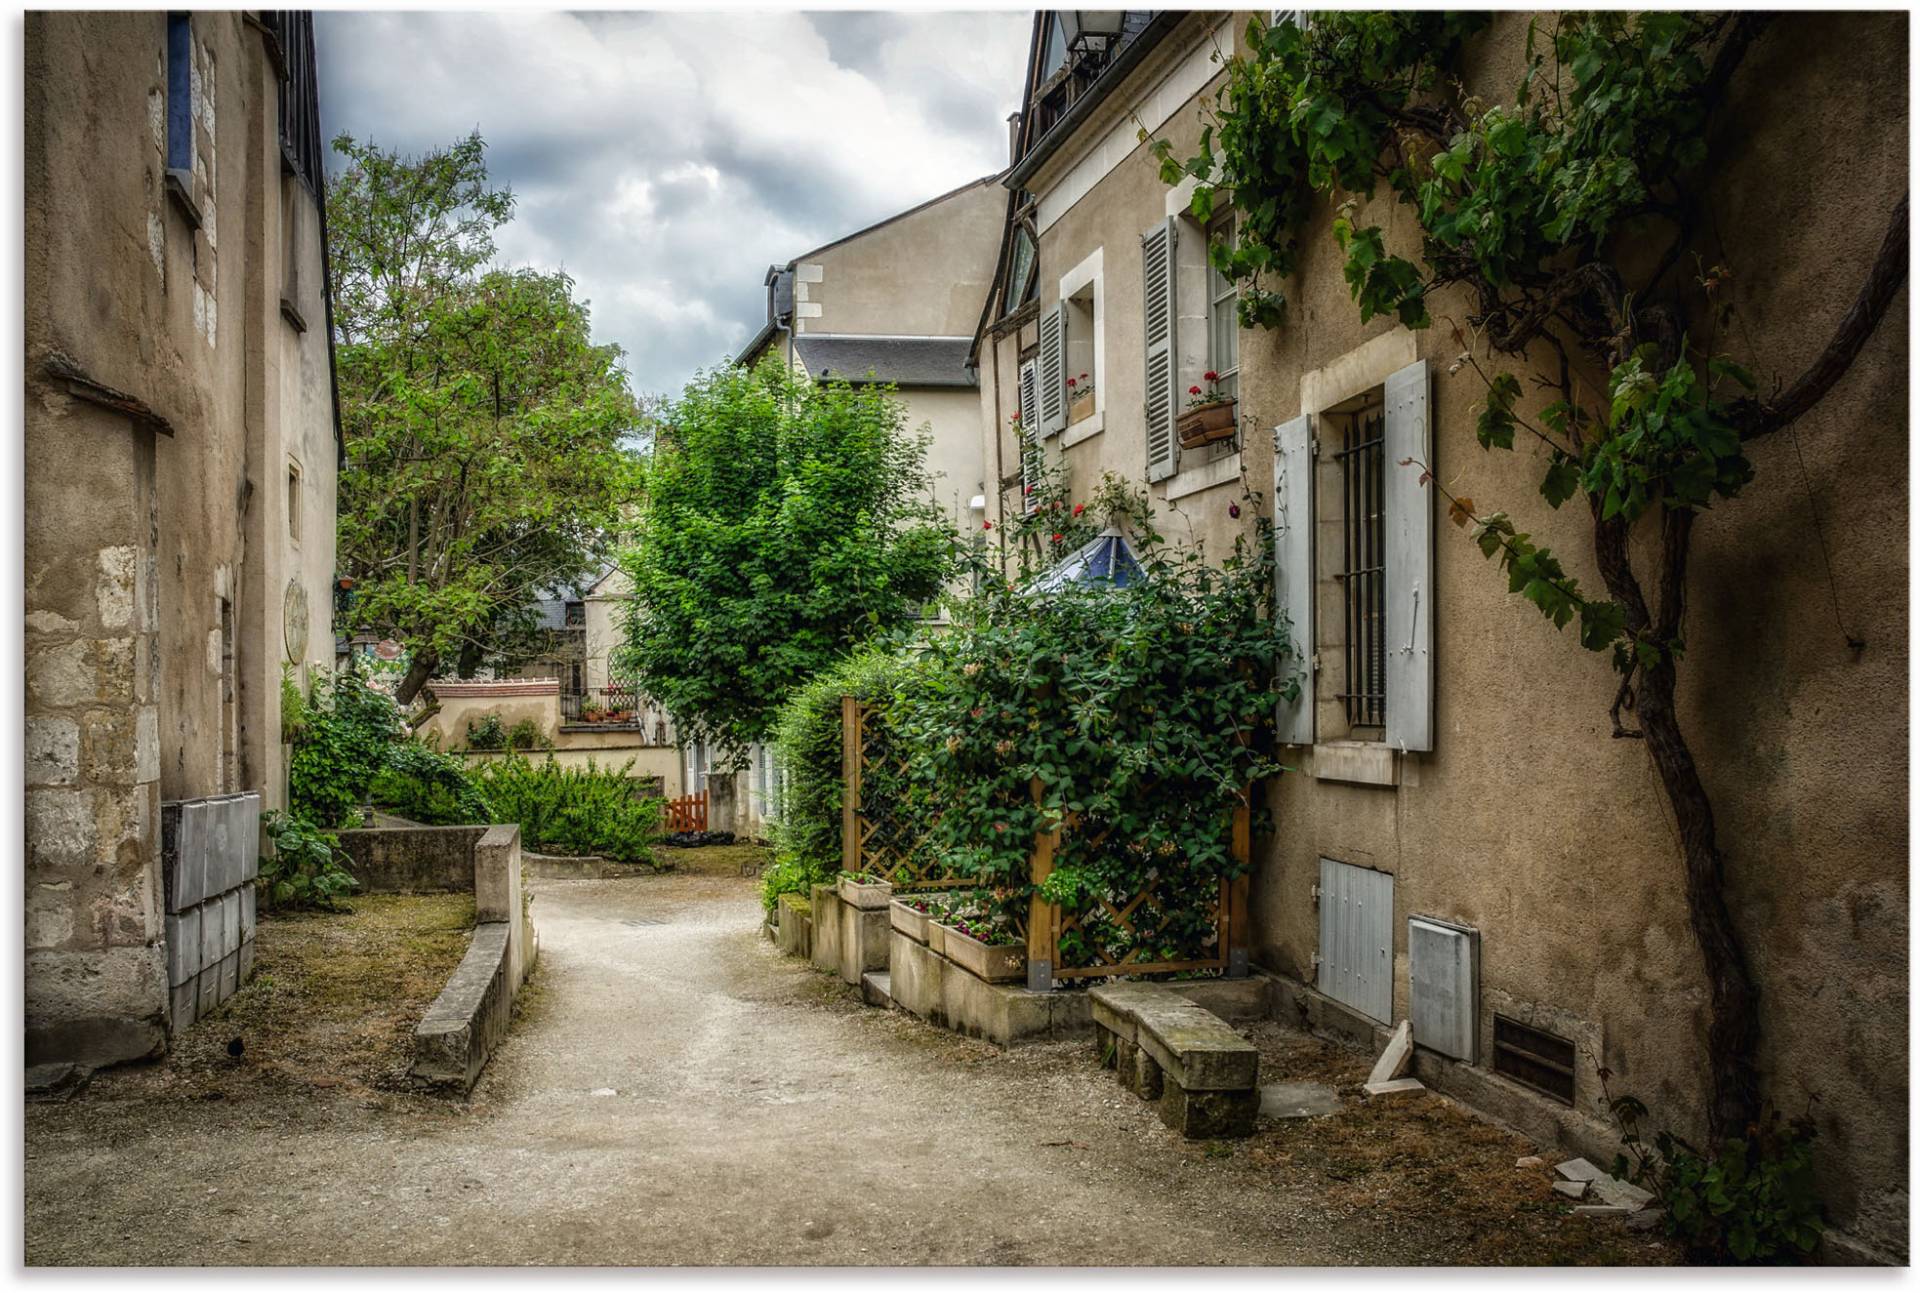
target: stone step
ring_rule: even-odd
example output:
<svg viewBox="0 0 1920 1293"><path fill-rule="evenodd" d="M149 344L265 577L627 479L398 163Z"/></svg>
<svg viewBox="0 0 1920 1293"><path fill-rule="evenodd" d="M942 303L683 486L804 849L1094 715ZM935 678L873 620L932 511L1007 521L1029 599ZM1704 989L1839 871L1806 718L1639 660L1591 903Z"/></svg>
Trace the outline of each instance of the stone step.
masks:
<svg viewBox="0 0 1920 1293"><path fill-rule="evenodd" d="M889 971L868 971L861 976L861 987L864 1000L870 1007L887 1008L892 1004L890 975Z"/></svg>

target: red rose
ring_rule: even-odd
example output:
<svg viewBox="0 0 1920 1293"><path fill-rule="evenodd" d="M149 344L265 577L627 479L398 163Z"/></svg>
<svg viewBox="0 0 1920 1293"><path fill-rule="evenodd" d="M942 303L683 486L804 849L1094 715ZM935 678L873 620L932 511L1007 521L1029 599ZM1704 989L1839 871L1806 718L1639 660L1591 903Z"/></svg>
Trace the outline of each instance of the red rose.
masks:
<svg viewBox="0 0 1920 1293"><path fill-rule="evenodd" d="M1080 515L1084 510L1085 504L1076 504L1072 510L1072 515L1076 517Z"/></svg>
<svg viewBox="0 0 1920 1293"><path fill-rule="evenodd" d="M1190 387L1188 393L1191 395L1198 395L1202 393L1202 388L1197 385Z"/></svg>
<svg viewBox="0 0 1920 1293"><path fill-rule="evenodd" d="M989 520L983 522L983 530L991 531L993 527L993 523Z"/></svg>
<svg viewBox="0 0 1920 1293"><path fill-rule="evenodd" d="M1241 515L1241 510L1237 503L1231 503L1228 510L1230 517L1237 519Z"/></svg>
<svg viewBox="0 0 1920 1293"><path fill-rule="evenodd" d="M1057 532L1052 534L1051 539L1055 544L1062 542L1064 537L1062 533Z"/></svg>
<svg viewBox="0 0 1920 1293"><path fill-rule="evenodd" d="M1219 377L1218 373L1213 371L1208 371L1203 374L1204 380L1211 382L1217 381Z"/></svg>
<svg viewBox="0 0 1920 1293"><path fill-rule="evenodd" d="M1029 495L1033 494L1034 488L1031 484L1024 487L1024 494Z"/></svg>

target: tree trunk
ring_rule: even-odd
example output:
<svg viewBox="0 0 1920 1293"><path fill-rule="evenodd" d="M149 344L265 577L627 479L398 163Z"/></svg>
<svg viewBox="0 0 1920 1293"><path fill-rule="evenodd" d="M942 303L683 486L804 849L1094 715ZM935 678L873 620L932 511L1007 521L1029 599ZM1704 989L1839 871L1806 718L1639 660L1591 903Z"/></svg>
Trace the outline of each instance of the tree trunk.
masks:
<svg viewBox="0 0 1920 1293"><path fill-rule="evenodd" d="M421 688L432 676L438 665L437 653L423 650L414 654L407 671L397 686L394 694L396 702L402 706L409 705Z"/></svg>

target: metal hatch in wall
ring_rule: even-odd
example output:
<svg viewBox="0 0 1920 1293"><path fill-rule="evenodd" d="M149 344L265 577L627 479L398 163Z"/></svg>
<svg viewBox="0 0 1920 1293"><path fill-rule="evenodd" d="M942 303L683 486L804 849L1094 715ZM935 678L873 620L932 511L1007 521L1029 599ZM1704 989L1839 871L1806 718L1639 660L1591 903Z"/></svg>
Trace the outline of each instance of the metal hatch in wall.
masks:
<svg viewBox="0 0 1920 1293"><path fill-rule="evenodd" d="M1322 857L1320 867L1318 990L1382 1023L1390 1022L1393 1008L1393 879L1390 874Z"/></svg>
<svg viewBox="0 0 1920 1293"><path fill-rule="evenodd" d="M1429 917L1417 916L1408 918L1410 1013L1415 1041L1442 1054L1471 1063L1476 1057L1479 934L1473 929Z"/></svg>

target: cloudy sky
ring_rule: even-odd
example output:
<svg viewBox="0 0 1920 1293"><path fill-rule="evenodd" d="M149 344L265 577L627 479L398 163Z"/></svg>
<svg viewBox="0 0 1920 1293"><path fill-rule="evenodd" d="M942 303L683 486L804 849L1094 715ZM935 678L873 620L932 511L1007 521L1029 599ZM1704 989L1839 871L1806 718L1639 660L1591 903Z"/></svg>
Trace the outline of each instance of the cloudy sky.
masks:
<svg viewBox="0 0 1920 1293"><path fill-rule="evenodd" d="M1007 115L1015 109L1031 13L841 13L318 13L316 24L324 128L409 152L448 143L477 127L488 141L490 174L517 194L516 218L497 237L502 262L569 271L592 306L596 339L622 345L637 392L676 392L694 370L729 355L765 321L765 268L1004 166Z"/></svg>

